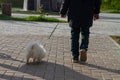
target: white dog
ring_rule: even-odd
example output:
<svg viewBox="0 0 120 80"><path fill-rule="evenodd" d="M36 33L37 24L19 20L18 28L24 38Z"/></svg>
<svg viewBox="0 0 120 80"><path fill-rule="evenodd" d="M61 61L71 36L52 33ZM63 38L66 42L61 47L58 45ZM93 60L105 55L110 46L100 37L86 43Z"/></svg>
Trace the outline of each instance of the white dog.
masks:
<svg viewBox="0 0 120 80"><path fill-rule="evenodd" d="M41 62L41 60L45 57L46 51L44 47L42 47L44 46L38 43L40 42L35 41L33 42L31 42L27 45L26 50L26 54L27 64L31 63L30 62L30 59L34 60L33 61L33 63L37 62Z"/></svg>

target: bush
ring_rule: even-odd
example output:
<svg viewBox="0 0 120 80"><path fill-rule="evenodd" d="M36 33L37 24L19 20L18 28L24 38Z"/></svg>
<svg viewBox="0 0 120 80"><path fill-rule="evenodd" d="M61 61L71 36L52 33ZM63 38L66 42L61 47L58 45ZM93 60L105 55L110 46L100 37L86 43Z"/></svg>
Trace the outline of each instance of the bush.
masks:
<svg viewBox="0 0 120 80"><path fill-rule="evenodd" d="M120 0L102 0L102 9L105 10L114 10L112 9L116 10L120 10Z"/></svg>
<svg viewBox="0 0 120 80"><path fill-rule="evenodd" d="M11 20L11 17L6 15L1 15L0 13L0 20Z"/></svg>

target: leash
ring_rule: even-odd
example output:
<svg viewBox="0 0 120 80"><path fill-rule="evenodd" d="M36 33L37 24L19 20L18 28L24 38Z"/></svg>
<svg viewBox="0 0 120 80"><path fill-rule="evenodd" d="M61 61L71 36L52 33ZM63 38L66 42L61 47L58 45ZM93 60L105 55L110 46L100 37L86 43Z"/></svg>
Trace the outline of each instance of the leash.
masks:
<svg viewBox="0 0 120 80"><path fill-rule="evenodd" d="M46 41L50 39L55 31L59 24L58 22L56 25L49 36ZM46 46L46 43L43 45Z"/></svg>
<svg viewBox="0 0 120 80"><path fill-rule="evenodd" d="M53 34L54 33L56 29L59 24L58 22L57 24L52 31L48 38L49 40Z"/></svg>

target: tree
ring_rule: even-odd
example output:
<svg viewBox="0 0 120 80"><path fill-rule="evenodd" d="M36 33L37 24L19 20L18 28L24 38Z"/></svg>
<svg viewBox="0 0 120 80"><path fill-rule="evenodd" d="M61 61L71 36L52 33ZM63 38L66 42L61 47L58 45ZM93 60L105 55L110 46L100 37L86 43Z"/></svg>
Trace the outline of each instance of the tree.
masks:
<svg viewBox="0 0 120 80"><path fill-rule="evenodd" d="M11 10L12 6L11 1L9 1L3 0L1 5L2 7L2 14L5 15L11 16Z"/></svg>

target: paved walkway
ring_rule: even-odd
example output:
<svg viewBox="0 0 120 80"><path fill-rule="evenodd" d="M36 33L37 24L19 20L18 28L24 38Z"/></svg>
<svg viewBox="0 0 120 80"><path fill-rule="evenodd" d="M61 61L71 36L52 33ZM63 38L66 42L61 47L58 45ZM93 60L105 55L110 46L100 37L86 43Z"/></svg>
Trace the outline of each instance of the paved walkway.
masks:
<svg viewBox="0 0 120 80"><path fill-rule="evenodd" d="M120 80L120 46L113 41L109 36L110 35L120 35L120 18L119 20L120 15L117 15L117 17L112 14L107 15L102 13L101 18L101 19L95 22L94 21L94 25L91 29L90 42L88 53L88 59L86 63L80 63L82 62L76 63L72 63L72 58L70 50L70 29L67 24L61 23L60 22L52 37L48 40L49 35L57 24L58 23L54 23L34 22L28 22L8 21L0 21L0 73L0 80ZM25 62L26 62L25 55L25 48L28 42L30 41L34 41L35 40L39 41L43 44L46 44L45 49L46 47L47 53L47 54L43 61L43 62L38 65L26 65Z"/></svg>

